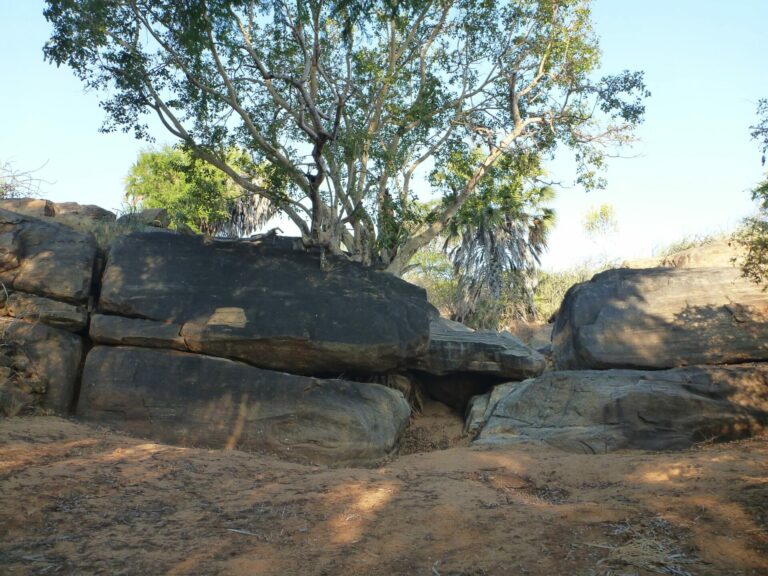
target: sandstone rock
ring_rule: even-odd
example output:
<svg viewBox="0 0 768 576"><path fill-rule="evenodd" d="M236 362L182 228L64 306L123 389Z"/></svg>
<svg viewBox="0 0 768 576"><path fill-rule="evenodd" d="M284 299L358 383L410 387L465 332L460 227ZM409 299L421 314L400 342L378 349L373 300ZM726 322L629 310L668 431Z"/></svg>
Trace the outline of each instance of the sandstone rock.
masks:
<svg viewBox="0 0 768 576"><path fill-rule="evenodd" d="M311 378L264 370L230 360L180 352L143 348L98 346L91 350L86 359L78 413L86 419L112 425L128 432L174 443L232 449L261 450L333 464L370 462L384 456L392 450L409 417L409 407L402 394L379 385Z"/></svg>
<svg viewBox="0 0 768 576"><path fill-rule="evenodd" d="M55 217L68 216L74 216L95 221L106 222L114 222L116 219L116 215L110 211L95 205L83 205L73 202L66 202L62 203L55 203L54 207L55 213Z"/></svg>
<svg viewBox="0 0 768 576"><path fill-rule="evenodd" d="M735 267L738 259L743 255L741 250L735 244L731 245L728 241L723 240L719 241L715 241L681 251L670 255L662 259L660 264L667 267L682 268L717 267Z"/></svg>
<svg viewBox="0 0 768 576"><path fill-rule="evenodd" d="M430 324L430 342L428 352L415 360L412 364L413 368L435 375L443 375L455 373L473 373L509 379L523 379L540 374L544 367L544 360L542 356L522 343L519 339L506 332L480 331L469 331L456 327L456 323L435 317Z"/></svg>
<svg viewBox="0 0 768 576"><path fill-rule="evenodd" d="M16 290L77 304L86 302L90 294L92 275L97 252L96 243L91 235L81 234L61 225L0 209L0 279L8 290Z"/></svg>
<svg viewBox="0 0 768 576"><path fill-rule="evenodd" d="M523 441L542 441L569 451L602 453L623 448L634 448L654 450L683 449L697 442L713 440L723 441L747 437L763 431L768 425L768 364L745 364L736 366L699 366L660 371L644 371L624 370L551 372L511 387L495 405L476 443L488 445L500 445Z"/></svg>
<svg viewBox="0 0 768 576"><path fill-rule="evenodd" d="M465 419L464 432L468 434L477 434L487 422L499 400L509 394L514 387L518 386L520 382L510 382L494 386L490 391L483 394L472 397L468 404Z"/></svg>
<svg viewBox="0 0 768 576"><path fill-rule="evenodd" d="M5 313L10 317L31 322L38 322L72 332L78 332L84 329L88 322L87 310L83 307L20 292L11 292L5 304Z"/></svg>
<svg viewBox="0 0 768 576"><path fill-rule="evenodd" d="M80 338L68 332L44 325L19 321L0 317L0 339L3 345L0 349L0 364L9 370L0 393L0 407L7 415L36 408L46 408L62 414L69 413L73 401L82 358L83 346Z"/></svg>
<svg viewBox="0 0 768 576"><path fill-rule="evenodd" d="M121 216L117 221L121 224L140 227L141 226L146 226L162 228L167 228L170 224L170 218L165 208L148 208L140 211L128 213Z"/></svg>
<svg viewBox="0 0 768 576"><path fill-rule="evenodd" d="M430 342L427 354L415 360L410 367L421 372L420 379L431 396L457 409L464 410L471 397L485 392L494 384L504 380L521 380L538 375L543 371L545 364L544 357L507 332L498 333L489 331L470 331L455 327L455 323L437 317L430 324Z"/></svg>
<svg viewBox="0 0 768 576"><path fill-rule="evenodd" d="M721 364L768 360L768 295L761 287L742 278L738 270L731 268L701 268L697 269L681 269L611 270L597 275L589 282L573 286L565 296L553 332L553 354L556 368L571 369L626 367L658 369L697 364Z"/></svg>
<svg viewBox="0 0 768 576"><path fill-rule="evenodd" d="M134 318L129 318L98 314L94 314L91 319L89 334L92 340L97 343L116 345L126 345L153 348L165 348L183 351L188 351L184 338L180 335L181 325Z"/></svg>
<svg viewBox="0 0 768 576"><path fill-rule="evenodd" d="M100 312L181 325L181 335L190 351L242 360L261 367L303 374L339 374L343 372L390 373L425 351L429 337L429 316L435 311L426 301L424 291L385 273L376 272L354 263L330 258L324 268L317 253L293 250L293 240L279 237L254 242L213 240L205 237L170 234L135 233L120 238L112 245L104 275L99 306Z"/></svg>
<svg viewBox="0 0 768 576"><path fill-rule="evenodd" d="M8 199L0 199L0 209L9 211L37 218L50 217L55 217L55 207L54 203L48 200L35 198L10 198Z"/></svg>
<svg viewBox="0 0 768 576"><path fill-rule="evenodd" d="M726 240L717 240L683 250L664 257L655 257L629 260L622 263L622 268L653 268L657 267L676 268L693 268L710 267L721 268L736 267L739 259L743 257L743 252L737 245Z"/></svg>

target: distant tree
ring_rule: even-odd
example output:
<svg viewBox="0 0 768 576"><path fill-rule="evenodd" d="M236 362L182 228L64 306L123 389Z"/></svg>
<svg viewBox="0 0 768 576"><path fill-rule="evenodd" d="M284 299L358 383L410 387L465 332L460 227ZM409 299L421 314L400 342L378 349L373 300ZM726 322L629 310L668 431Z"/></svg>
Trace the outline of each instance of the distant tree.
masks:
<svg viewBox="0 0 768 576"><path fill-rule="evenodd" d="M20 170L14 167L12 163L7 161L0 161L0 198L9 198L32 197L38 196L43 179L36 177L37 170Z"/></svg>
<svg viewBox="0 0 768 576"><path fill-rule="evenodd" d="M745 249L745 257L741 268L744 276L758 283L766 283L768 290L768 174L766 179L752 191L752 199L758 203L758 211L756 215L745 220L742 228L736 235L736 242ZM762 164L765 165L766 155L768 151L768 99L761 99L757 105L758 122L750 127L752 138L758 141L762 152Z"/></svg>
<svg viewBox="0 0 768 576"><path fill-rule="evenodd" d="M596 79L600 49L591 25L590 0L309 0L305 2L269 2L258 0L112 0L46 0L45 16L54 29L44 51L48 61L69 65L87 86L101 93L108 118L104 130L133 130L138 137L151 138L145 114L156 113L164 127L196 155L224 171L243 188L270 201L297 225L305 243L401 274L417 251L442 235L503 158L525 152L549 156L560 146L574 150L585 186L601 184L594 168L602 166L604 146L627 142L644 113L645 90L642 73L628 71ZM424 181L429 166L438 166L462 156L471 168L428 212L416 209L418 181ZM248 152L254 167L269 163L290 185L287 190L269 188L231 164L226 152L235 146ZM479 144L485 150L480 158L474 155Z"/></svg>
<svg viewBox="0 0 768 576"><path fill-rule="evenodd" d="M266 224L275 214L275 208L264 196L256 195L244 189L226 174L213 166L196 158L188 151L180 147L166 146L159 150L148 150L141 153L125 178L125 194L128 204L137 208L163 208L167 210L173 227L184 225L198 232L217 236L238 237L251 234ZM250 166L248 156L234 149L228 152L228 163L248 174L262 173L262 180L270 177L268 169ZM273 179L270 185L279 187L280 183Z"/></svg>
<svg viewBox="0 0 768 576"><path fill-rule="evenodd" d="M752 138L758 141L762 151L761 163L764 166L766 162L766 153L768 153L768 98L758 101L757 109L758 121L756 124L750 127Z"/></svg>
<svg viewBox="0 0 768 576"><path fill-rule="evenodd" d="M736 242L744 248L745 254L742 269L743 275L757 283L768 283L768 177L752 191L752 199L758 202L758 210L757 214L745 220L742 227L735 235Z"/></svg>
<svg viewBox="0 0 768 576"><path fill-rule="evenodd" d="M605 236L618 230L618 222L614 207L610 204L604 203L597 207L592 207L586 214L583 221L583 227L585 232L592 238L596 238Z"/></svg>

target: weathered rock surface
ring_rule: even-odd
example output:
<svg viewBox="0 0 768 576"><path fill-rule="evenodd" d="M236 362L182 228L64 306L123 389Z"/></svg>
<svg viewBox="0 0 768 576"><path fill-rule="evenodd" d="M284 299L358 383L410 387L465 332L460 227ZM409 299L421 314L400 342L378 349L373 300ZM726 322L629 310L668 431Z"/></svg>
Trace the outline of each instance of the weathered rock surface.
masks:
<svg viewBox="0 0 768 576"><path fill-rule="evenodd" d="M701 441L723 441L746 437L762 432L768 425L768 364L731 366L699 366L660 371L644 371L624 370L551 372L502 390L503 396L495 403L478 439L478 444L495 445L525 441L541 441L570 451L600 453L625 448L657 450L682 449Z"/></svg>
<svg viewBox="0 0 768 576"><path fill-rule="evenodd" d="M443 375L455 373L475 373L509 379L524 379L540 374L544 368L544 358L538 353L507 332L471 331L462 325L439 318L434 318L430 325L430 340L428 352L414 361L411 367L435 375Z"/></svg>
<svg viewBox="0 0 768 576"><path fill-rule="evenodd" d="M9 211L37 218L51 217L55 217L55 204L51 201L43 199L33 198L7 198L5 199L0 199L0 209Z"/></svg>
<svg viewBox="0 0 768 576"><path fill-rule="evenodd" d="M91 318L89 333L92 340L97 343L116 345L125 345L158 348L165 348L183 351L188 351L184 338L180 335L181 325L142 319L97 314L93 314Z"/></svg>
<svg viewBox="0 0 768 576"><path fill-rule="evenodd" d="M129 347L96 346L87 356L78 411L86 419L116 426L128 432L174 443L233 449L265 450L331 464L368 462L380 458L392 450L409 417L409 407L401 393L379 385L311 378L264 370L230 360L174 351Z"/></svg>
<svg viewBox="0 0 768 576"><path fill-rule="evenodd" d="M435 317L430 324L430 342L428 352L413 362L410 367L421 372L419 377L430 396L462 411L471 397L485 392L494 384L504 380L521 380L541 374L545 366L544 356L524 344L517 338L506 332L473 331L458 323Z"/></svg>
<svg viewBox="0 0 768 576"><path fill-rule="evenodd" d="M236 242L173 234L136 233L119 238L112 246L103 277L99 312L180 325L180 334L190 351L246 361L256 366L304 374L339 374L345 371L391 372L425 351L429 340L429 316L435 311L426 301L424 291L385 273L379 273L347 261L332 259L322 268L318 254L294 250L292 239L274 238L253 242Z"/></svg>
<svg viewBox="0 0 768 576"><path fill-rule="evenodd" d="M632 259L622 263L621 268L654 268L658 267L675 268L700 268L704 267L725 268L738 266L738 262L744 255L743 250L736 243L725 240L717 240L676 252L667 256Z"/></svg>
<svg viewBox="0 0 768 576"><path fill-rule="evenodd" d="M519 382L507 382L495 386L488 392L472 397L468 403L465 418L464 432L468 434L478 434L491 416L492 412L499 400L511 392L512 389L520 384Z"/></svg>
<svg viewBox="0 0 768 576"><path fill-rule="evenodd" d="M30 198L13 198L9 199L0 199L0 209L6 210L37 218L53 218L65 216L78 216L85 219L107 222L113 222L117 219L115 214L105 209L95 205L83 205L73 202L56 203L46 199Z"/></svg>
<svg viewBox="0 0 768 576"><path fill-rule="evenodd" d="M723 240L711 242L674 253L662 259L659 265L664 267L683 268L720 267L727 268L736 266L739 258L743 256L742 250L736 244Z"/></svg>
<svg viewBox="0 0 768 576"><path fill-rule="evenodd" d="M114 222L117 216L112 212L96 205L83 205L73 202L65 202L63 203L54 203L55 217L70 216L76 216L96 221L107 222Z"/></svg>
<svg viewBox="0 0 768 576"><path fill-rule="evenodd" d="M121 224L128 226L133 226L137 227L146 226L161 228L167 228L170 224L170 218L166 209L160 208L149 208L137 212L133 212L122 215L117 221Z"/></svg>
<svg viewBox="0 0 768 576"><path fill-rule="evenodd" d="M555 366L561 369L577 369L625 367L659 369L698 364L723 364L768 360L768 293L762 291L761 287L740 277L739 270L732 268L700 268L696 269L679 269L611 270L597 275L589 282L573 286L565 296L553 332L553 354Z"/></svg>
<svg viewBox="0 0 768 576"><path fill-rule="evenodd" d="M49 409L66 415L71 408L78 379L83 349L82 340L73 334L43 324L31 323L0 317L0 339L3 345L0 351L0 412L11 415L37 408Z"/></svg>
<svg viewBox="0 0 768 576"><path fill-rule="evenodd" d="M85 328L88 323L88 314L84 307L20 292L11 292L6 301L4 309L0 309L8 316L30 322L38 322L72 332L79 332Z"/></svg>
<svg viewBox="0 0 768 576"><path fill-rule="evenodd" d="M78 233L64 226L0 209L0 279L8 290L16 290L77 304L86 302L90 294L92 275L97 252L96 242L91 235Z"/></svg>

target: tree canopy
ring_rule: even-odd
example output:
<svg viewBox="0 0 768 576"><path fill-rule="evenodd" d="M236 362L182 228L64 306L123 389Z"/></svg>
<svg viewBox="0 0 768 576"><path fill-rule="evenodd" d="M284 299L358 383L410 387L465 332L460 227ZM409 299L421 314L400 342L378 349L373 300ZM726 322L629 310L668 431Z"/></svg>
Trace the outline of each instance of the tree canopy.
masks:
<svg viewBox="0 0 768 576"><path fill-rule="evenodd" d="M600 50L590 22L590 0L312 0L294 3L260 0L191 0L182 4L156 0L47 0L46 16L54 30L44 49L47 60L71 66L88 87L100 91L107 116L104 130L133 130L138 137L152 139L147 114L151 113L194 154L222 170L247 191L265 197L300 228L305 243L400 273L416 251L443 233L469 200L483 193L481 184L503 159L529 157L551 155L559 147L572 148L580 168L580 180L586 187L602 184L594 168L603 165L604 145L625 143L644 112L643 99L648 95L640 71L595 78ZM274 187L233 167L226 156L232 146L248 151L252 166L270 165L287 187ZM417 209L416 195L430 185L440 198L428 211ZM428 181L430 172L438 173L449 162L466 164L458 176Z"/></svg>
<svg viewBox="0 0 768 576"><path fill-rule="evenodd" d="M238 237L251 234L263 226L274 215L275 210L267 198L247 192L219 169L197 159L188 151L180 147L166 146L159 150L147 150L141 153L125 178L125 196L129 205L138 208L164 208L168 212L172 227L186 226L197 232L224 237ZM243 173L259 173L258 167L250 166L249 156L233 148L227 156L228 163ZM262 170L262 179L269 177L269 170ZM276 187L280 184L273 181L272 185Z"/></svg>
<svg viewBox="0 0 768 576"><path fill-rule="evenodd" d="M745 220L742 229L736 234L736 240L745 250L745 256L742 265L742 271L744 276L758 283L766 283L768 279L768 174L765 179L752 190L752 199L758 203L758 210L755 215ZM766 157L768 150L768 99L760 99L757 108L758 122L750 128L752 138L758 141L762 151L761 165L765 165Z"/></svg>

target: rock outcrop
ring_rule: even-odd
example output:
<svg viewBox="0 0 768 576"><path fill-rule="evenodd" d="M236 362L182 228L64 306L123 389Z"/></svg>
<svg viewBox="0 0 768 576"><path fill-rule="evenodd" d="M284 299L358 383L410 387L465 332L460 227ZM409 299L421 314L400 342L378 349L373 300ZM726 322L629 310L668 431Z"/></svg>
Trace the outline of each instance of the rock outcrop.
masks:
<svg viewBox="0 0 768 576"><path fill-rule="evenodd" d="M57 223L0 209L0 332L3 345L0 355L0 410L7 415L44 409L65 414L71 410L77 389L84 344L79 335L87 326L87 306L90 298L97 255L96 243L91 235L79 233ZM52 209L47 201L26 202L26 209L44 214Z"/></svg>
<svg viewBox="0 0 768 576"><path fill-rule="evenodd" d="M337 375L347 372L382 373L394 371L425 351L429 341L429 317L434 311L426 301L423 290L385 273L378 273L354 263L330 258L324 270L318 254L295 250L290 239L272 238L254 242L213 240L198 236L143 232L121 237L112 245L103 277L99 309L100 313L181 326L179 333L188 351L244 361L255 366L298 374ZM103 342L117 342L123 333L102 326L96 338Z"/></svg>
<svg viewBox="0 0 768 576"><path fill-rule="evenodd" d="M432 397L463 411L471 397L483 393L495 384L509 380L521 380L539 375L545 368L544 356L524 344L517 338L506 332L474 331L459 323L435 317L430 324L430 341L427 353L413 361L410 367L417 371L419 379Z"/></svg>
<svg viewBox="0 0 768 576"><path fill-rule="evenodd" d="M80 366L83 353L83 344L81 338L69 332L41 324L0 317L0 339L3 345L0 349L0 414L13 415L37 409L48 409L60 414L67 414L71 410L78 384Z"/></svg>
<svg viewBox="0 0 768 576"><path fill-rule="evenodd" d="M695 269L625 269L611 270L597 275L589 282L573 286L565 296L553 332L553 357L557 369L587 369L632 368L660 369L699 364L726 364L768 360L768 295L761 287L742 278L738 270L731 268L699 268Z"/></svg>
<svg viewBox="0 0 768 576"><path fill-rule="evenodd" d="M75 304L85 304L91 293L92 280L97 251L96 243L91 235L78 233L64 226L0 209L0 280L8 291L16 290Z"/></svg>
<svg viewBox="0 0 768 576"><path fill-rule="evenodd" d="M542 441L569 451L601 453L623 448L636 448L652 450L683 449L696 442L732 440L762 432L768 425L768 364L746 364L737 366L698 366L659 371L616 370L549 372L537 378L501 388L484 408L482 400L477 405L470 428L483 428L476 442L487 446L525 441Z"/></svg>
<svg viewBox="0 0 768 576"><path fill-rule="evenodd" d="M87 355L78 413L88 420L106 423L132 433L174 443L232 449L264 450L324 463L343 464L371 462L384 456L392 450L409 417L410 409L402 394L380 385L306 377L259 369L240 362L181 352L133 347L115 347L97 346Z"/></svg>
<svg viewBox="0 0 768 576"><path fill-rule="evenodd" d="M661 257L652 257L628 260L622 263L621 267L638 269L647 268L728 268L737 267L744 254L743 250L737 243L727 240L714 240Z"/></svg>

